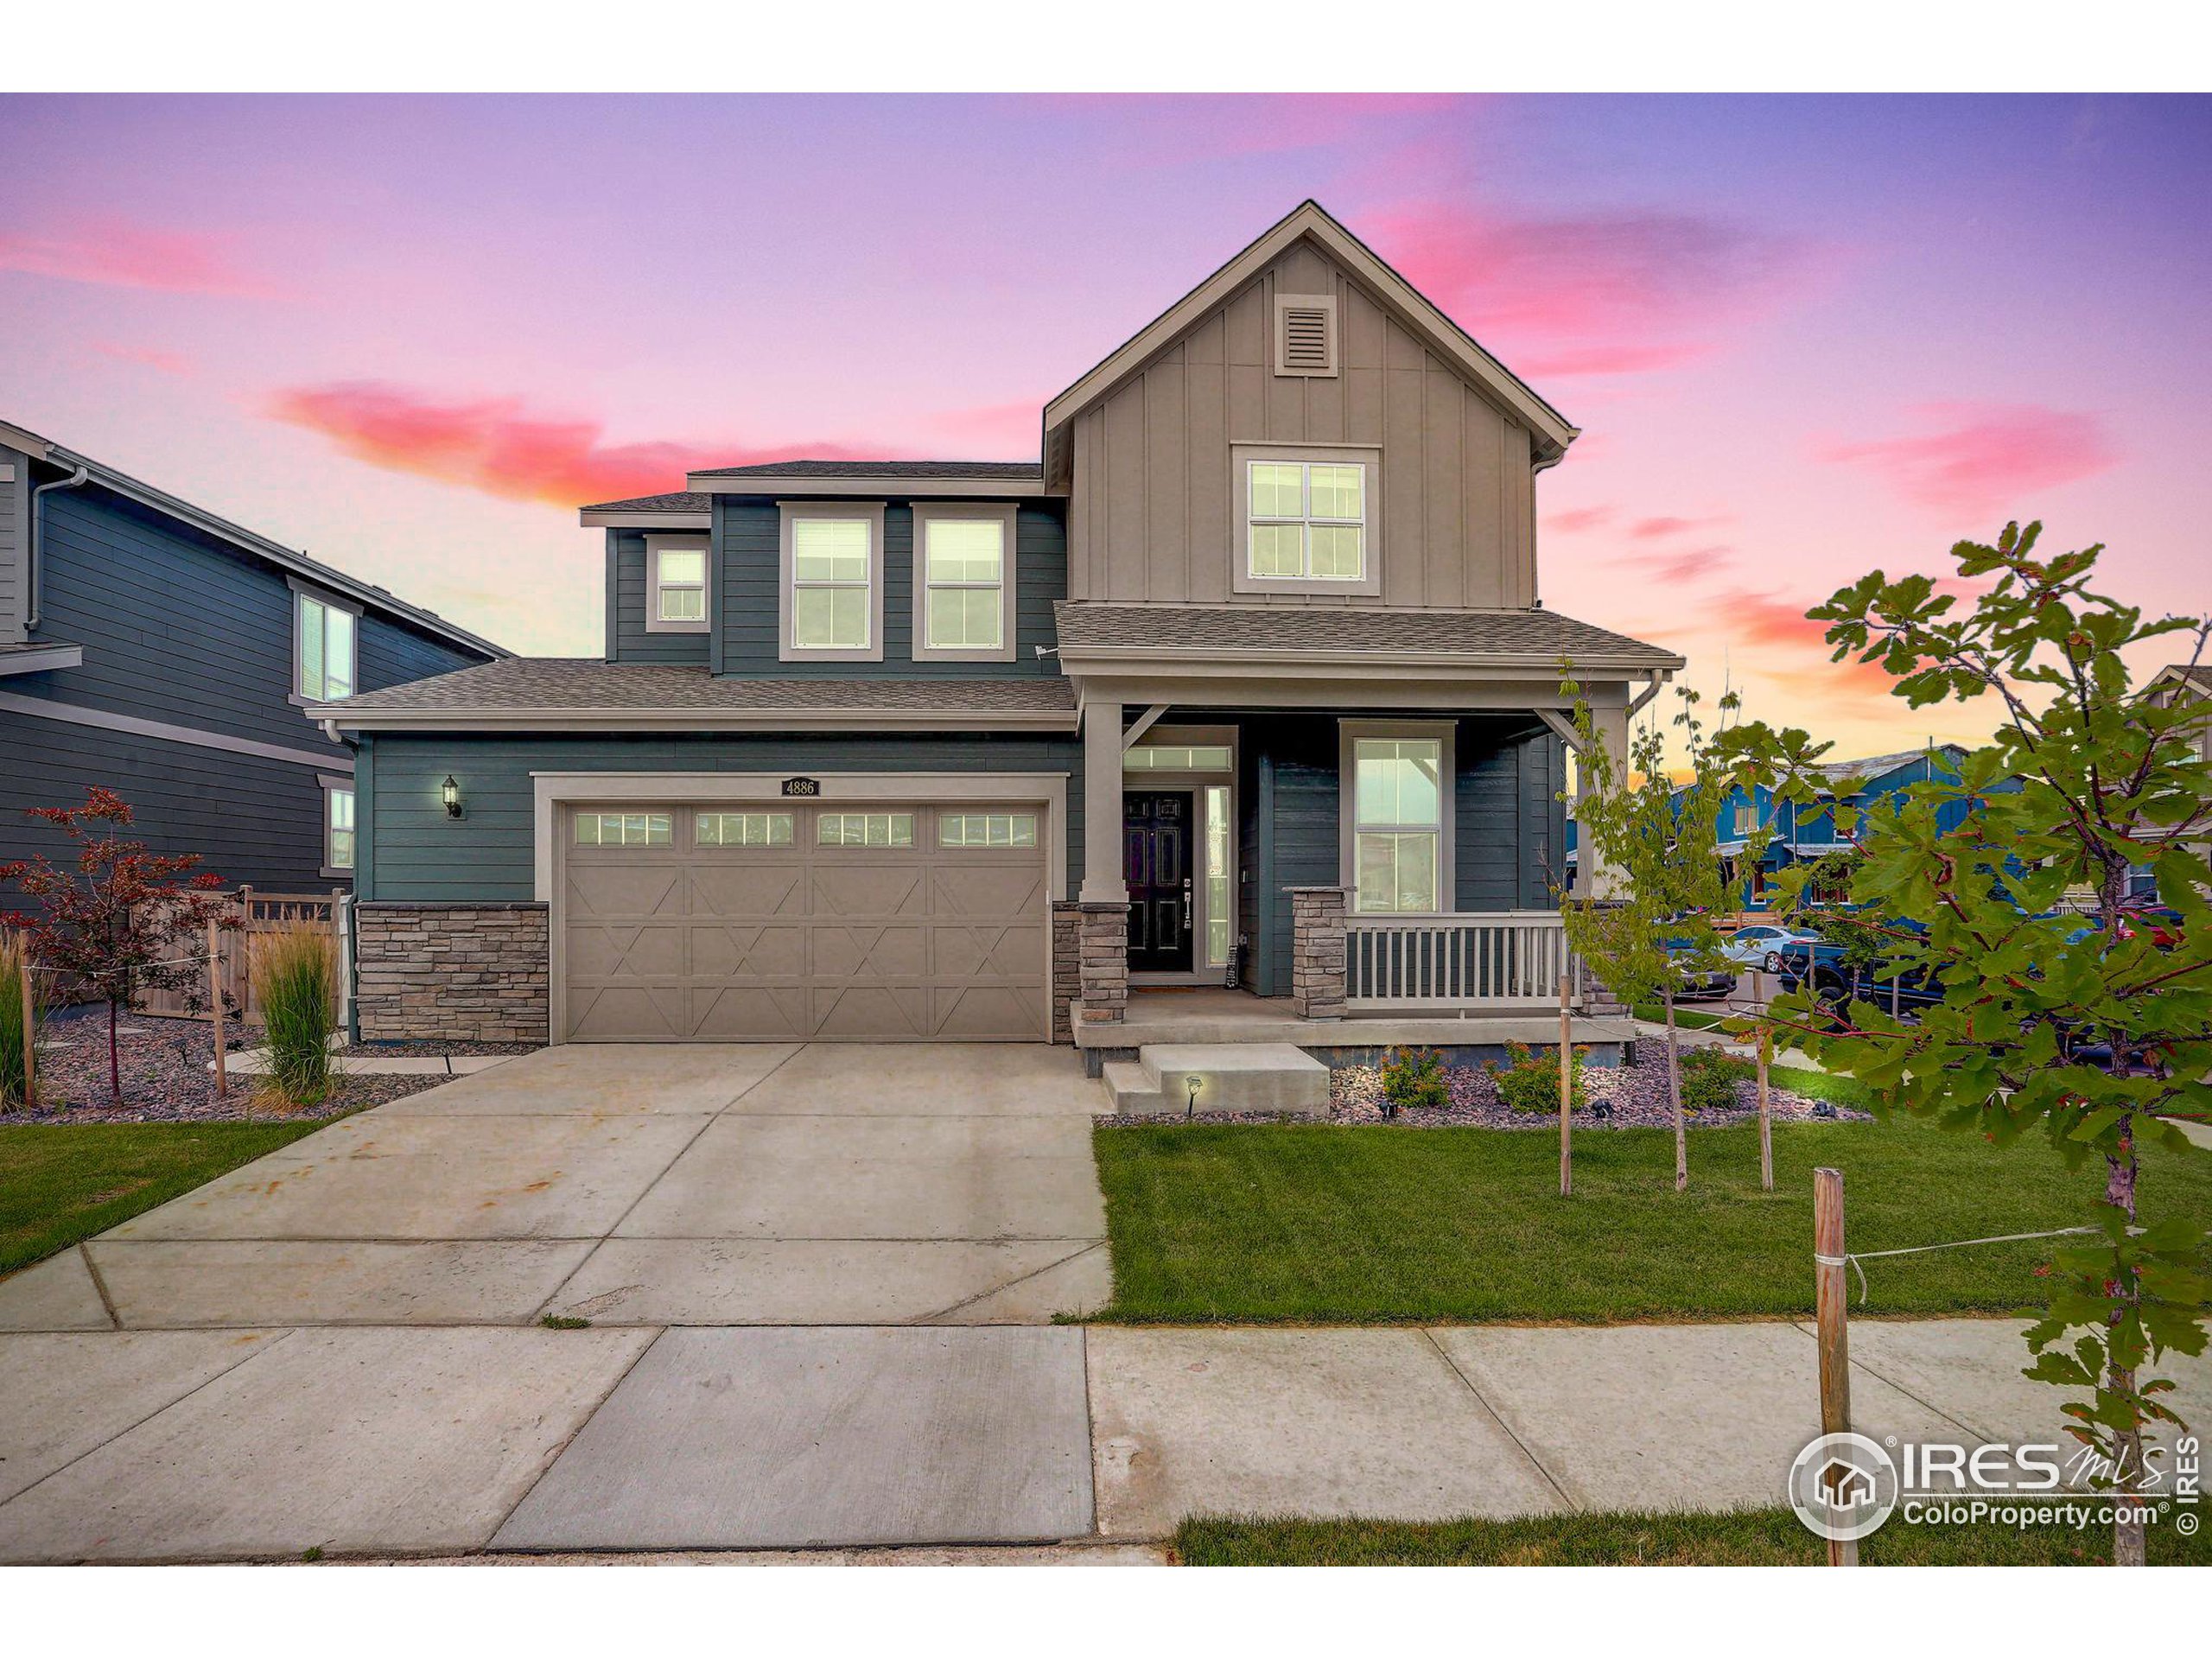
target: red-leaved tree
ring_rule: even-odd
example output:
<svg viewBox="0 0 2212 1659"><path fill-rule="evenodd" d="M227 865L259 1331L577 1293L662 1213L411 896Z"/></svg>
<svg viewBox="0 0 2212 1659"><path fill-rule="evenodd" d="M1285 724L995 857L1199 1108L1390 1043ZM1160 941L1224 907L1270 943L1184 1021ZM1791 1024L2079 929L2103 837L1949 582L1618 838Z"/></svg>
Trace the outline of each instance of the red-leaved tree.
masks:
<svg viewBox="0 0 2212 1659"><path fill-rule="evenodd" d="M57 826L77 846L74 869L56 866L43 857L0 865L0 880L14 880L24 896L41 901L42 908L0 918L26 934L38 967L79 978L106 1003L111 1099L120 1105L122 1094L117 1036L118 1011L149 988L204 995L203 939L207 923L223 917L229 904L216 893L224 885L219 874L196 871L200 855L154 855L144 842L118 836L133 821L132 808L113 791L94 786L81 807L27 809L27 816Z"/></svg>

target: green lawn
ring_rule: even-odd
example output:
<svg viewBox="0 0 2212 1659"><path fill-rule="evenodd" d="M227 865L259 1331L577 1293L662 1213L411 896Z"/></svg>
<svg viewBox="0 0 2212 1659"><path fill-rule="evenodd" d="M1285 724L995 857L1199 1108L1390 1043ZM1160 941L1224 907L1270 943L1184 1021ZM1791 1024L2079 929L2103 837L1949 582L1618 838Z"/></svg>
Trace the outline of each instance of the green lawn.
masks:
<svg viewBox="0 0 2212 1659"><path fill-rule="evenodd" d="M1192 1518L1178 1529L1173 1548L1180 1563L1197 1566L1452 1566L1818 1565L1825 1561L1825 1547L1784 1508L1719 1514L1612 1513L1428 1523ZM1865 1565L2101 1566L2109 1562L2110 1533L2061 1527L2018 1528L1990 1524L1912 1528L1894 1518L1860 1544ZM2147 1553L2152 1565L2212 1565L2212 1533L2183 1537L2170 1526L2150 1528Z"/></svg>
<svg viewBox="0 0 2212 1659"><path fill-rule="evenodd" d="M238 1122L101 1125L0 1124L0 1274L10 1273L191 1190L242 1164L324 1126L330 1119L265 1123Z"/></svg>
<svg viewBox="0 0 2212 1659"><path fill-rule="evenodd" d="M1575 1196L1558 1198L1556 1135L1471 1128L1204 1124L1101 1128L1095 1132L1113 1260L1116 1298L1099 1319L1130 1323L1555 1320L1583 1322L1811 1314L1811 1170L1825 1164L1845 1171L1850 1245L1868 1250L2080 1224L2102 1184L2101 1166L2069 1173L2040 1141L1999 1151L1976 1136L1901 1122L1783 1124L1775 1128L1776 1192L1759 1191L1756 1125L1692 1131L1689 1192L1673 1192L1671 1135L1661 1129L1588 1131L1575 1137ZM2047 1243L1983 1247L1871 1263L1870 1315L2001 1312L2039 1304ZM2212 1214L2212 1154L2146 1150L2143 1189L2152 1213ZM1852 1081L1777 1069L1778 1087L1847 1100L1859 1097Z"/></svg>
<svg viewBox="0 0 2212 1659"><path fill-rule="evenodd" d="M1729 1015L1706 1007L1678 1003L1675 1011L1675 1022L1680 1030L1704 1030L1717 1028ZM1632 1006L1630 1012L1635 1019L1662 1026L1665 1021L1665 1010L1661 1005L1638 1005Z"/></svg>

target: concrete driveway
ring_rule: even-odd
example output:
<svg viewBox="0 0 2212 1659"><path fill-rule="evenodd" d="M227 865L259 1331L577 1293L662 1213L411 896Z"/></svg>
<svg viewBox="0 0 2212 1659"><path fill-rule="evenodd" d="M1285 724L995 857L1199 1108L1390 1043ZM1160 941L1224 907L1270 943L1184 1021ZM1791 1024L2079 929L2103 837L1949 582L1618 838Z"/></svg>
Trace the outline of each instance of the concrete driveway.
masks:
<svg viewBox="0 0 2212 1659"><path fill-rule="evenodd" d="M589 1319L594 1325L1043 1323L1097 1306L1110 1288L1089 1119L1107 1103L1068 1050L1006 1046L581 1045L551 1048L332 1125L0 1286L0 1329L146 1331L343 1325L531 1325L547 1313Z"/></svg>

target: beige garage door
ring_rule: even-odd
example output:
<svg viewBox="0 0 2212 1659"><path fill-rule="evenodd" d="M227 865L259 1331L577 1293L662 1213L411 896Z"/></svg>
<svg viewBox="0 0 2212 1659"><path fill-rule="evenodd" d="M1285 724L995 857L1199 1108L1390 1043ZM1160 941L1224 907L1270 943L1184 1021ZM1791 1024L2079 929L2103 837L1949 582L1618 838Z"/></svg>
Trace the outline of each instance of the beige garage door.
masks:
<svg viewBox="0 0 2212 1659"><path fill-rule="evenodd" d="M854 807L782 803L736 807L631 805L568 809L560 825L565 1035L573 1039L1039 1039L1047 1035L1049 912L1045 815L1039 808L914 805Z"/></svg>

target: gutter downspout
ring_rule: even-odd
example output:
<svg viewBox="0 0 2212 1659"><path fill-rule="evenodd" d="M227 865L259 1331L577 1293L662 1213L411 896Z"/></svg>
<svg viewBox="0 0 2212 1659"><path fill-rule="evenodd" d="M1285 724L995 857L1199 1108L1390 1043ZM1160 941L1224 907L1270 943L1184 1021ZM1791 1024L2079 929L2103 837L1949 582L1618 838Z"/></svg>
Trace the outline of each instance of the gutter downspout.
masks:
<svg viewBox="0 0 2212 1659"><path fill-rule="evenodd" d="M27 633L38 626L41 619L41 499L48 492L76 488L88 480L88 468L82 463L77 463L73 476L35 486L30 494L29 550L28 605L24 626Z"/></svg>

